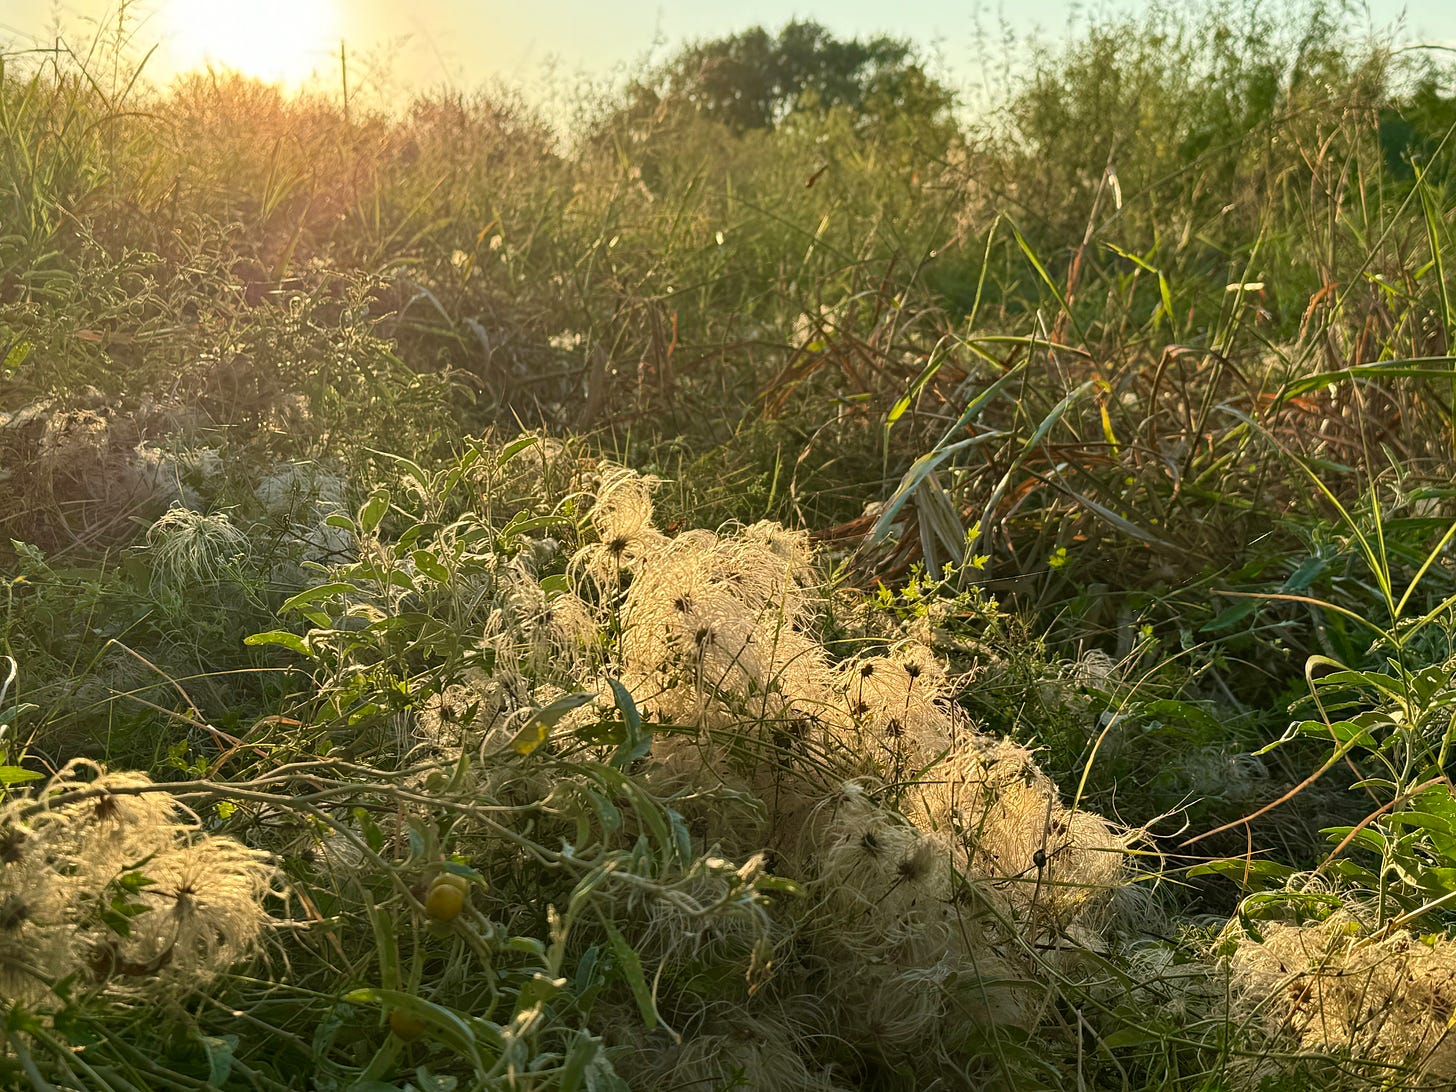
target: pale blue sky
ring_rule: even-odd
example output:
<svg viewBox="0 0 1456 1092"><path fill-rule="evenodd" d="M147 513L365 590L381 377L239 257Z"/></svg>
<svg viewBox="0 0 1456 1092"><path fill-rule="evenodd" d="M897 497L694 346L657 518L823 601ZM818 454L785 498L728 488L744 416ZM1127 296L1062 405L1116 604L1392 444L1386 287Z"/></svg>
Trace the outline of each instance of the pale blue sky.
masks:
<svg viewBox="0 0 1456 1092"><path fill-rule="evenodd" d="M355 61L355 80L387 70L391 92L449 85L468 88L495 81L520 86L534 99L567 98L578 77L607 80L666 53L685 39L719 36L759 23L773 28L795 17L816 19L842 35L888 32L930 46L945 64L944 74L970 92L1005 66L1004 30L1022 39L1038 31L1053 41L1087 22L1087 11L1139 10L1147 0L893 0L671 0L182 0L134 0L128 5L141 48L160 45L147 71L159 83L204 55L264 74L318 72L329 87L337 84L339 38L345 38ZM47 41L57 21L77 41L99 22L116 18L117 0L0 0L0 45L13 49ZM1356 20L1378 30L1398 25L1404 41L1456 46L1456 4L1448 0L1369 0ZM250 36L287 45L271 70L262 73L264 46L244 44ZM1265 11L1297 6L1276 0L1266 0Z"/></svg>

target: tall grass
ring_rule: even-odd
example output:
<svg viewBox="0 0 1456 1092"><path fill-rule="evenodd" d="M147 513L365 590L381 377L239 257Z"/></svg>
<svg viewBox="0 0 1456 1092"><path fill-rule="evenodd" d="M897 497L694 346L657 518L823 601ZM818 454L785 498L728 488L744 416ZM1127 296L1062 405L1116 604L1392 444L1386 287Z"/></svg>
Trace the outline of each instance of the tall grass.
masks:
<svg viewBox="0 0 1456 1092"><path fill-rule="evenodd" d="M1272 13L1256 5L1106 18L1066 45L1043 48L984 116L958 118L933 80L878 83L864 111L806 95L731 125L682 91L698 52L580 109L564 134L510 92L439 92L389 112L204 72L156 91L114 51L0 56L0 667L0 1073L30 1087L300 1087L574 1088L1235 1087L1438 1083L1447 1079L1453 829L1447 767L1451 697L1452 268L1456 102L1438 57L1367 36L1333 6ZM131 856L72 832L99 817L165 813L164 840ZM245 930L175 870L212 853L218 891L247 889ZM182 956L214 983L152 1022ZM247 966L266 909L272 958Z"/></svg>

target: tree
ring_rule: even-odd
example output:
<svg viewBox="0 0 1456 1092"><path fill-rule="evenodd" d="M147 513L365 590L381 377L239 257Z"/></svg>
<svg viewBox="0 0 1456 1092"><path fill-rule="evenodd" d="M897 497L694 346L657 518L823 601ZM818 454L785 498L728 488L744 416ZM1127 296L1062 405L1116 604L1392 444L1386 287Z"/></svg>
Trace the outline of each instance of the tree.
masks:
<svg viewBox="0 0 1456 1092"><path fill-rule="evenodd" d="M685 108L740 132L772 129L797 112L823 113L841 107L871 123L905 115L943 122L954 104L954 92L927 72L909 42L881 35L867 40L840 40L818 23L797 21L785 25L775 37L760 26L729 37L689 45L670 60L628 88L627 103L617 118L640 120Z"/></svg>

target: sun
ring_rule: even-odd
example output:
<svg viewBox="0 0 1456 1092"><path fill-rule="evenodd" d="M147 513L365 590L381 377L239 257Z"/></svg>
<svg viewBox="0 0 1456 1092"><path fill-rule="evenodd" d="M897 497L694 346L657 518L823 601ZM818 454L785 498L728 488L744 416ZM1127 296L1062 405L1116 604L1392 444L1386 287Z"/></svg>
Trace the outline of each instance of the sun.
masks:
<svg viewBox="0 0 1456 1092"><path fill-rule="evenodd" d="M167 58L175 71L183 72L209 65L231 69L267 82L296 86L336 64L341 30L337 0L165 0L160 13Z"/></svg>

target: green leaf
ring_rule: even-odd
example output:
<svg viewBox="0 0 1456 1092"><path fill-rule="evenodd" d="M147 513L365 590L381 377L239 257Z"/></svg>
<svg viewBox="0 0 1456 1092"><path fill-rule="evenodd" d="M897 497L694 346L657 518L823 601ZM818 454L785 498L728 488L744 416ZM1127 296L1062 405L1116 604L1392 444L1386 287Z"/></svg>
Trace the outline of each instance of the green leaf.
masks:
<svg viewBox="0 0 1456 1092"><path fill-rule="evenodd" d="M0 372L8 379L21 365L29 354L32 348L31 343L23 340L16 340L8 348L3 360L0 364Z"/></svg>
<svg viewBox="0 0 1456 1092"><path fill-rule="evenodd" d="M1445 866L1423 866L1417 870L1419 885L1423 890L1436 898L1456 890L1456 868Z"/></svg>
<svg viewBox="0 0 1456 1092"><path fill-rule="evenodd" d="M363 908L369 922L374 939L374 957L378 965L383 989L395 990L400 987L402 974L400 963L397 924L392 915L372 899L366 898L363 902Z"/></svg>
<svg viewBox="0 0 1456 1092"><path fill-rule="evenodd" d="M648 753L653 745L651 732L643 732L641 715L629 690L617 679L608 679L617 709L621 712L626 726L626 736L610 759L611 765L619 769L626 769Z"/></svg>
<svg viewBox="0 0 1456 1092"><path fill-rule="evenodd" d="M1336 721L1328 724L1317 720L1304 720L1295 727L1296 734L1334 742L1342 748L1359 744L1373 749L1378 743L1367 727L1352 720Z"/></svg>
<svg viewBox="0 0 1456 1092"><path fill-rule="evenodd" d="M355 807L352 811L353 817L358 825L367 845L372 852L378 853L382 851L385 843L385 835L366 809L362 807Z"/></svg>
<svg viewBox="0 0 1456 1092"><path fill-rule="evenodd" d="M41 779L45 775L40 772L13 765L0 766L0 787L8 788L12 786L26 783Z"/></svg>
<svg viewBox="0 0 1456 1092"><path fill-rule="evenodd" d="M540 585L548 599L573 590L574 585L569 577L563 574L555 574L541 578Z"/></svg>
<svg viewBox="0 0 1456 1092"><path fill-rule="evenodd" d="M1055 485L1066 495L1121 532L1146 543L1168 549L1174 548L1171 544L1115 512L1107 506L1072 488L1063 481L1059 471L1054 470L1052 474L1041 476L1050 483ZM1040 430L1033 441L1038 441L1043 435Z"/></svg>
<svg viewBox="0 0 1456 1092"><path fill-rule="evenodd" d="M941 349L944 339L931 352L924 367L903 395L898 398L887 415L885 424L887 429L894 425L904 414L926 386L939 371L948 356Z"/></svg>
<svg viewBox="0 0 1456 1092"><path fill-rule="evenodd" d="M1166 1042L1166 1037L1153 1028L1131 1027L1123 1027L1102 1037L1100 1045L1105 1048L1110 1049L1133 1047L1155 1042L1160 1043Z"/></svg>
<svg viewBox="0 0 1456 1092"><path fill-rule="evenodd" d="M412 577L402 569L391 569L388 574L385 583L389 586L396 587L412 593L417 593L418 589Z"/></svg>
<svg viewBox="0 0 1456 1092"><path fill-rule="evenodd" d="M441 863L441 871L453 875L458 876L471 882L484 884L485 879L482 873L473 867L455 860L446 860Z"/></svg>
<svg viewBox="0 0 1456 1092"><path fill-rule="evenodd" d="M1350 859L1342 858L1326 866L1327 871L1337 878L1354 886L1374 889L1381 886L1381 881L1375 871L1362 866Z"/></svg>
<svg viewBox="0 0 1456 1092"><path fill-rule="evenodd" d="M1448 704L1453 696L1451 692L1452 673L1447 667L1439 665L1429 667L1414 674L1409 680L1413 704L1420 706L1429 706L1439 694L1442 700L1438 704Z"/></svg>
<svg viewBox="0 0 1456 1092"><path fill-rule="evenodd" d="M153 909L147 904L127 901L123 896L119 895L111 900L111 904L100 912L100 918L116 935L128 938L131 934L130 919L149 912Z"/></svg>
<svg viewBox="0 0 1456 1092"><path fill-rule="evenodd" d="M345 582L335 582L316 586L298 593L284 601L279 608L280 613L291 610L298 610L303 607L328 599L357 592L355 585Z"/></svg>
<svg viewBox="0 0 1456 1092"><path fill-rule="evenodd" d="M505 942L505 948L510 951L531 955L539 959L544 963L546 955L546 946L536 937L512 936Z"/></svg>
<svg viewBox="0 0 1456 1092"><path fill-rule="evenodd" d="M601 1047L600 1041L590 1036L586 1031L577 1030L562 1066L559 1082L560 1092L577 1092L584 1086L587 1067L597 1056Z"/></svg>
<svg viewBox="0 0 1456 1092"><path fill-rule="evenodd" d="M940 445L918 458L905 473L889 499L885 504L870 533L870 542L875 543L883 540L896 520L901 509L922 484L939 466L953 455L990 440L1005 437L1005 433L998 431L988 431L952 444ZM1009 372L974 400L964 413L977 412L992 393L997 392L1010 380Z"/></svg>
<svg viewBox="0 0 1456 1092"><path fill-rule="evenodd" d="M362 532L371 533L378 528L388 510L390 502L390 495L387 489L380 488L375 491L361 508L358 517L358 522Z"/></svg>
<svg viewBox="0 0 1456 1092"><path fill-rule="evenodd" d="M1255 886L1254 881L1259 881L1258 886L1268 886L1281 885L1298 871L1294 868L1272 861L1237 858L1207 862L1188 868L1187 876L1218 875L1229 877L1245 887Z"/></svg>
<svg viewBox="0 0 1456 1092"><path fill-rule="evenodd" d="M529 755L538 749L548 738L550 729L570 712L594 700L597 695L589 692L580 692L565 695L542 707L535 709L510 744L511 749L522 755Z"/></svg>
<svg viewBox="0 0 1456 1092"><path fill-rule="evenodd" d="M1429 834L1437 834L1450 835L1455 833L1450 817L1412 809L1398 811L1389 816L1388 822L1393 827L1402 827L1423 831Z"/></svg>
<svg viewBox="0 0 1456 1092"><path fill-rule="evenodd" d="M401 531L395 540L396 548L401 551L411 550L416 542L430 530L429 525L418 523L414 523Z"/></svg>
<svg viewBox="0 0 1456 1092"><path fill-rule="evenodd" d="M517 1016L535 1007L543 1005L558 995L568 985L568 980L562 977L552 978L540 972L533 972L531 979L522 984L518 992L515 1010Z"/></svg>
<svg viewBox="0 0 1456 1092"><path fill-rule="evenodd" d="M517 438L506 445L501 451L497 458L497 465L503 467L523 451L539 442L539 437L532 435Z"/></svg>
<svg viewBox="0 0 1456 1092"><path fill-rule="evenodd" d="M238 1035L215 1036L198 1034L198 1039L207 1057L209 1070L208 1085L218 1088L226 1087L233 1066L234 1053L238 1042Z"/></svg>
<svg viewBox="0 0 1456 1092"><path fill-rule="evenodd" d="M300 655L308 656L312 654L310 649L304 640L297 635L288 631L275 630L262 633L252 634L244 638L244 644L248 646L261 646L276 645L284 647Z"/></svg>
<svg viewBox="0 0 1456 1092"><path fill-rule="evenodd" d="M39 705L29 702L20 702L0 711L0 726L16 723L21 718L40 709ZM4 693L0 693L1 698Z"/></svg>
<svg viewBox="0 0 1456 1092"><path fill-rule="evenodd" d="M1222 611L1198 630L1202 633L1213 632L1231 628L1240 623L1255 613L1258 607L1258 601L1251 598L1241 600Z"/></svg>
<svg viewBox="0 0 1456 1092"><path fill-rule="evenodd" d="M127 892L135 893L148 886L154 886L156 882L139 871L132 871L123 874L115 882L117 887Z"/></svg>
<svg viewBox="0 0 1456 1092"><path fill-rule="evenodd" d="M1384 361L1356 366L1332 372L1317 372L1289 382L1276 396L1276 405L1295 397L1344 382L1378 378L1399 377L1429 378L1450 381L1456 376L1456 358L1447 356Z"/></svg>
<svg viewBox="0 0 1456 1092"><path fill-rule="evenodd" d="M1400 680L1390 674L1374 671L1338 670L1321 676L1314 681L1323 689L1338 686L1364 686L1369 687L1395 700L1404 698L1404 687Z"/></svg>
<svg viewBox="0 0 1456 1092"><path fill-rule="evenodd" d="M447 584L450 580L450 573L447 567L438 560L433 553L426 550L415 550L411 556L416 568L438 584Z"/></svg>
<svg viewBox="0 0 1456 1092"><path fill-rule="evenodd" d="M1368 827L1357 830L1349 826L1337 826L1321 829L1321 833L1325 835L1331 844L1339 844L1349 838L1348 846L1360 846L1380 855L1387 847L1387 839L1379 832Z"/></svg>
<svg viewBox="0 0 1456 1092"><path fill-rule="evenodd" d="M1012 224L1012 231L1019 248L1057 303L1059 310L1067 316L1082 342L1088 340L1076 315L1069 305L1061 290L1053 280L1036 253L1016 226Z"/></svg>
<svg viewBox="0 0 1456 1092"><path fill-rule="evenodd" d="M1324 571L1328 566L1328 562L1325 558L1317 557L1310 557L1300 564L1293 574L1284 582L1280 589L1281 593L1298 593L1307 590Z"/></svg>
<svg viewBox="0 0 1456 1092"><path fill-rule="evenodd" d="M796 881L783 877L765 874L759 876L755 882L755 889L761 891L776 891L795 897L804 897L806 893L805 889Z"/></svg>
<svg viewBox="0 0 1456 1092"><path fill-rule="evenodd" d="M616 964L626 981L648 1031L655 1030L659 1020L654 1000L645 978L640 958L611 920L603 916L602 920Z"/></svg>
<svg viewBox="0 0 1456 1092"><path fill-rule="evenodd" d="M500 532L499 538L502 543L508 543L514 538L536 531L554 527L570 527L572 522L563 517L555 515L532 516L524 510L517 513Z"/></svg>

